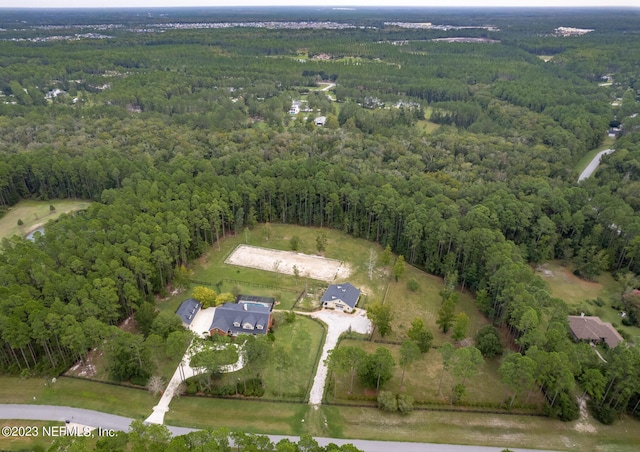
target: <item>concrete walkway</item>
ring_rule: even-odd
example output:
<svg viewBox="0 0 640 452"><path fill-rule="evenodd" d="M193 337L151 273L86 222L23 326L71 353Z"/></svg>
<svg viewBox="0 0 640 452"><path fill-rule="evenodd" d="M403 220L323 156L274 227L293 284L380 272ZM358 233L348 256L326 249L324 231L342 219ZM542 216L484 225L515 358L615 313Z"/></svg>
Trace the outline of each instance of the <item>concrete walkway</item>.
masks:
<svg viewBox="0 0 640 452"><path fill-rule="evenodd" d="M321 320L327 325L327 332L320 360L310 393L309 404L314 405L321 405L328 372L327 366L325 362L330 351L336 347L338 340L341 334L350 330L357 333L370 334L372 327L371 321L366 317L366 310L358 309L352 314L348 314L340 311L326 310L325 309L311 313L297 312L298 314L309 315L314 318Z"/></svg>

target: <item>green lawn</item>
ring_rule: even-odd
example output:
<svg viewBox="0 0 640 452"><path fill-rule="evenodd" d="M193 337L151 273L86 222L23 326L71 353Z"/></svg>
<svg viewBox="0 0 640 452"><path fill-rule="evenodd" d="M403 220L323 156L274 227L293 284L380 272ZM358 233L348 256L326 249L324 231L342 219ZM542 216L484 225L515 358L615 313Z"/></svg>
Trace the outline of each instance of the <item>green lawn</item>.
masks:
<svg viewBox="0 0 640 452"><path fill-rule="evenodd" d="M296 316L296 320L292 323L285 323L284 316L275 314L274 328L275 345L283 344L290 358L290 368L284 369L280 375L271 357L262 374L265 391L264 398L278 399L282 390L282 399L300 401L307 400L310 387L323 341L324 335L324 329L321 324L307 317L301 316ZM247 377L246 371L241 370L233 373L224 374L216 384L221 385L233 385Z"/></svg>
<svg viewBox="0 0 640 452"><path fill-rule="evenodd" d="M69 406L96 410L134 418L144 418L148 417L159 400L160 396L152 396L148 391L127 388L77 379L60 377L55 383L49 383L43 378L22 379L3 376L0 380L0 403L20 403L54 405Z"/></svg>
<svg viewBox="0 0 640 452"><path fill-rule="evenodd" d="M389 284L388 293L384 304L390 304L393 316L392 327L392 332L384 338L393 341L401 341L407 338L406 333L410 327L412 320L418 317L422 318L426 326L434 334L434 345L439 345L447 341L451 341L450 337L451 333L445 335L438 328L436 322L441 304L441 298L439 293L444 287L443 279L426 273L407 264L405 274L396 282L392 280ZM478 310L472 296L467 292L460 292L456 312L465 312L469 318L469 324L467 330L467 337L473 337L477 331L488 322ZM418 282L419 288L414 292L407 288L407 281L413 278ZM375 332L374 337L380 339L379 333Z"/></svg>
<svg viewBox="0 0 640 452"><path fill-rule="evenodd" d="M184 397L172 402L171 409L165 417L167 424L200 427L222 427L254 433L271 433L289 435L308 433L317 436L385 440L484 445L482 446L537 448L557 450L579 450L599 452L631 452L640 449L640 437L637 432L637 422L626 417L607 427L592 421L582 420L566 423L543 417L512 415L497 415L459 412L415 411L407 416L388 414L374 408L324 406L316 408L301 404L256 402Z"/></svg>
<svg viewBox="0 0 640 452"><path fill-rule="evenodd" d="M24 200L9 208L7 212L0 220L0 239L14 235L20 235L24 237L28 233L49 221L54 220L64 213L86 209L92 202L80 200L66 199L64 200L52 200L46 201ZM56 211L50 211L51 204L55 207ZM23 226L18 226L18 220L22 220Z"/></svg>
<svg viewBox="0 0 640 452"><path fill-rule="evenodd" d="M576 164L575 168L578 174L581 174L588 165L593 159L598 152L611 148L615 142L615 138L612 138L607 136L604 140L602 145L597 148L591 150L584 155Z"/></svg>
<svg viewBox="0 0 640 452"><path fill-rule="evenodd" d="M416 401L425 404L448 405L451 391L455 384L454 377L447 373L444 374L440 393L438 393L439 385L442 374L442 362L441 355L434 348L406 369L403 389L400 388L402 369L399 363L399 354L400 346L394 345L385 345L371 342L344 340L340 346L359 346L369 353L374 352L379 346L384 346L390 349L396 361L393 378L381 389L396 393L405 392L413 396ZM474 405L482 404L495 409L505 400L506 388L501 381L498 371L500 358L486 361L480 368L478 374L465 382L466 394L462 401L462 406L466 403ZM351 398L357 400L366 397L375 400L375 391L366 388L360 382L357 376L354 381L354 391L351 397L348 393L350 379L349 375L338 376L338 383L336 395L339 401L348 403ZM529 405L539 405L543 402L541 394L535 393L530 397Z"/></svg>
<svg viewBox="0 0 640 452"><path fill-rule="evenodd" d="M3 435L1 442L2 450L15 451L19 451L48 450L55 438L51 436L43 436L44 431L44 427L50 428L52 426L61 426L65 424L61 422L52 422L17 420L1 420L2 427L22 427L31 428L31 432L37 431L38 437L18 436L13 436L7 437Z"/></svg>

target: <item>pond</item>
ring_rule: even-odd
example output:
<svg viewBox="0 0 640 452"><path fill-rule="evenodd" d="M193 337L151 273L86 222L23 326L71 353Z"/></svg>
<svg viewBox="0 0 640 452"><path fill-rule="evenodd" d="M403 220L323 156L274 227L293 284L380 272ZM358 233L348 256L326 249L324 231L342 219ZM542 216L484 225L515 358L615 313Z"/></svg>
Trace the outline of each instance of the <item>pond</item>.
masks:
<svg viewBox="0 0 640 452"><path fill-rule="evenodd" d="M34 234L38 232L43 235L45 234L44 227L42 226L32 231L25 236L25 239L32 241L36 241L35 240Z"/></svg>

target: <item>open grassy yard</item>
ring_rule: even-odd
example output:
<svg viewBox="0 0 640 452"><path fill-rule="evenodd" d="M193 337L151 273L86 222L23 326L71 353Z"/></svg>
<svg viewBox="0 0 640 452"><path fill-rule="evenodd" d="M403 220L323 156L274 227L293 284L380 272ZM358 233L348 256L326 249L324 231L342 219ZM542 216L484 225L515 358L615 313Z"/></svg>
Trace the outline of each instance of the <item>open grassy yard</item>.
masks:
<svg viewBox="0 0 640 452"><path fill-rule="evenodd" d="M410 327L412 320L418 317L422 318L426 327L434 334L434 345L439 345L450 340L451 331L445 335L438 328L436 322L441 304L441 298L439 293L444 287L443 279L426 273L407 264L405 274L396 282L392 280L389 284L388 293L384 304L390 304L393 316L392 332L384 338L393 341L401 341L407 338L406 334ZM478 310L472 296L466 292L460 292L456 312L465 312L469 318L469 324L467 330L467 337L473 337L477 331L488 322ZM415 279L419 286L415 292L407 289L407 282L411 279ZM380 338L379 333L375 331L374 338Z"/></svg>
<svg viewBox="0 0 640 452"><path fill-rule="evenodd" d="M287 251L291 250L291 237L296 236L299 240L298 252L308 254L320 254L326 257L346 262L351 265L352 273L348 280L362 291L361 304L365 305L368 300L382 300L388 278L385 272L377 271L372 280L368 278L366 265L370 249L374 249L379 256L383 251L378 245L363 239L356 239L337 230L290 225L272 224L268 226L270 233L267 241L265 231L267 226L260 224L253 229L239 234L226 237L209 249L193 266L193 280L211 283L211 288L217 290L216 284L222 282L220 287L222 291L232 290L236 285L250 294L270 296L279 295L275 298L282 303L276 309L290 309L298 295L306 285L324 287L329 283L312 280L307 280L302 274L298 279L295 276L225 264L225 260L239 244L245 244ZM181 302L192 295L188 291L170 297L157 303L160 309L175 312ZM316 238L319 233L324 233L327 238L326 251L319 253L316 248ZM277 288L289 288L296 292L281 290ZM225 278L240 282L224 282Z"/></svg>
<svg viewBox="0 0 640 452"><path fill-rule="evenodd" d="M617 422L612 427L595 423L595 430L586 432L582 420L566 423L547 418L515 415L501 415L423 411L415 411L408 416L390 415L375 409L341 407L343 435L347 438L357 437L384 440L407 440L425 442L467 444L502 447L523 447L536 449L567 450L602 452L629 452L638 450L640 443L636 421L626 418Z"/></svg>
<svg viewBox="0 0 640 452"><path fill-rule="evenodd" d="M625 417L611 426L605 426L593 421L580 420L566 423L543 417L516 415L497 415L459 412L415 411L407 416L385 413L375 408L322 406L317 408L302 404L256 402L193 398L188 397L172 401L171 409L165 417L167 424L202 427L222 427L254 433L271 433L291 435L306 433L318 436L388 440L465 444L514 448L519 447L558 450L576 450L600 452L631 452L640 449L640 437L637 433L637 422Z"/></svg>
<svg viewBox="0 0 640 452"><path fill-rule="evenodd" d="M396 362L393 378L381 389L395 393L405 392L411 395L419 403L448 405L452 389L456 383L453 376L447 373L442 374L443 367L441 355L434 349L423 355L406 369L403 389L400 388L402 369L399 364L400 358L399 351L401 346L393 345L386 345L370 342L343 340L340 346L359 346L369 353L373 353L379 346L384 346L390 349ZM460 405L485 405L491 408L496 408L505 400L506 388L501 381L498 371L500 363L500 358L491 360L485 361L481 366L477 375L465 381L466 393ZM347 374L339 376L336 396L338 401L349 402L348 392L351 377ZM375 391L365 388L356 376L354 383L354 392L351 398L360 399L364 397L375 399ZM529 401L529 405L541 405L543 401L541 394L533 393ZM440 394L438 391L440 380L443 375Z"/></svg>
<svg viewBox="0 0 640 452"><path fill-rule="evenodd" d="M38 437L18 436L2 437L1 444L3 451L24 451L47 450L56 438L49 436L43 436L44 427L61 426L65 423L57 422L29 421L24 420L0 420L2 427L31 427L32 431L38 431Z"/></svg>
<svg viewBox="0 0 640 452"><path fill-rule="evenodd" d="M14 235L19 235L24 236L50 220L54 220L64 213L85 209L91 204L89 201L66 199L64 200L52 200L46 201L24 200L9 208L7 212L0 220L0 239ZM50 211L51 204L55 207L56 211ZM23 226L18 226L18 220L22 220Z"/></svg>
<svg viewBox="0 0 640 452"><path fill-rule="evenodd" d="M113 414L135 418L146 418L151 412L153 407L159 400L160 396L152 396L148 391L125 388L117 386L68 378L59 378L56 383L45 384L46 380L42 378L23 379L3 376L0 380L0 403L17 403L55 405L67 406L97 410Z"/></svg>

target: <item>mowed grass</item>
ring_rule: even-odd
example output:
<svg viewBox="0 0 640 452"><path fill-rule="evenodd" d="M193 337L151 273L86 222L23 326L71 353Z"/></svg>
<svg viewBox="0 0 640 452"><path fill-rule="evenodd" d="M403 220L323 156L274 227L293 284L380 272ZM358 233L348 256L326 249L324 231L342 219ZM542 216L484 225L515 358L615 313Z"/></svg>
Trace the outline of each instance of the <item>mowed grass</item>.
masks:
<svg viewBox="0 0 640 452"><path fill-rule="evenodd" d="M7 212L0 220L0 239L15 235L26 236L28 233L49 221L54 220L64 213L86 209L92 202L81 200L66 199L64 200L52 200L46 201L24 200L9 208ZM56 211L50 211L51 204L55 207ZM23 226L18 226L18 220L22 220Z"/></svg>
<svg viewBox="0 0 640 452"><path fill-rule="evenodd" d="M613 426L606 426L596 423L595 432L586 433L580 421L566 423L543 417L452 412L416 411L407 416L386 413L370 408L341 407L343 438L363 438L381 440L392 440L441 443L450 443L514 448L518 447L535 449L587 451L596 452L630 452L640 450L640 436L637 429L637 422L628 418L617 421Z"/></svg>
<svg viewBox="0 0 640 452"><path fill-rule="evenodd" d="M393 279L389 284L388 292L384 304L390 304L393 317L391 333L383 338L392 341L401 341L407 338L407 332L411 326L411 322L416 318L421 318L434 336L434 345L440 345L445 342L450 342L451 331L444 335L437 325L438 313L442 303L440 293L444 286L443 279L426 273L407 264L405 274L396 283ZM458 292L459 298L455 312L465 312L469 318L469 324L467 330L467 337L473 337L478 330L488 322L476 307L474 298L468 292ZM415 279L418 283L419 287L417 291L412 291L407 288L407 282L411 279ZM374 334L374 338L381 339L377 330Z"/></svg>
<svg viewBox="0 0 640 452"><path fill-rule="evenodd" d="M622 290L620 283L614 280L610 273L603 273L593 282L586 281L573 274L571 268L563 266L557 261L546 262L541 267L544 273L538 273L548 283L552 296L562 299L568 304L570 310L576 313L583 312L587 315L599 316L603 321L610 323L618 329L624 331L632 338L640 337L640 328L622 325L619 311L610 307L620 297ZM545 270L552 273L545 274ZM595 301L600 298L600 302Z"/></svg>
<svg viewBox="0 0 640 452"><path fill-rule="evenodd" d="M392 379L380 389L397 393L404 392L411 395L419 403L426 404L449 405L450 397L453 388L457 382L452 374L443 371L442 358L439 352L434 349L423 355L406 369L403 388L399 388L402 381L402 368L400 364L400 346L359 341L343 340L340 346L354 346L362 348L368 353L372 353L379 347L387 347L392 353L396 362ZM480 367L476 375L465 382L466 393L459 405L463 406L466 404L485 405L491 408L496 408L505 400L506 388L502 382L498 373L500 358L485 361ZM350 399L360 399L364 397L375 399L375 392L365 387L359 380L357 375L354 381L354 392L352 396L347 395L351 379L347 374L338 376L337 381L338 385L336 396L339 401L346 402ZM539 405L543 402L542 396L534 391L529 400L529 405ZM443 386L439 386L441 377Z"/></svg>
<svg viewBox="0 0 640 452"><path fill-rule="evenodd" d="M323 343L324 329L321 324L307 317L297 315L295 321L291 323L285 323L282 316L277 316L278 322L274 324L275 345L281 344L285 349L290 359L290 366L279 373L272 357L270 358L262 374L265 391L264 398L279 399L282 392L282 399L301 401L307 400L317 360ZM223 385L233 385L245 378L247 373L243 370L231 373L224 374L218 384Z"/></svg>
<svg viewBox="0 0 640 452"><path fill-rule="evenodd" d="M32 433L37 432L38 436L2 436L1 441L2 450L17 451L49 450L48 449L56 438L52 436L42 436L46 433L45 428L49 429L53 426L61 426L66 425L62 422L49 422L25 420L2 420L0 423L3 427L18 427L29 428L28 432Z"/></svg>
<svg viewBox="0 0 640 452"><path fill-rule="evenodd" d="M361 305L365 305L370 300L382 300L388 278L384 272L377 271L372 280L368 279L366 263L369 257L369 250L373 249L380 257L382 250L379 245L363 239L356 239L338 230L290 225L272 224L268 226L270 232L268 241L265 234L266 225L258 224L254 229L234 235L227 236L211 247L193 266L193 280L210 283L212 289L216 289L215 285L225 279L240 281L240 283L224 283L220 288L224 290L232 289L234 284L251 294L272 296L279 293L281 304L276 309L289 309L299 294L305 287L307 283L303 275L296 279L293 275L286 275L273 272L225 264L224 262L238 245L245 244L286 251L291 250L291 238L296 235L299 240L298 252L312 255L317 254L349 263L354 271L347 280L362 291ZM182 301L191 296L191 292L187 291L158 302L158 308L175 312ZM327 238L326 250L320 254L316 247L316 237L323 232ZM325 287L330 283L310 280L309 285ZM291 293L277 288L287 288L297 291Z"/></svg>
<svg viewBox="0 0 640 452"><path fill-rule="evenodd" d="M259 402L183 397L172 402L171 409L165 416L166 424L202 428L211 427L215 428L226 427L235 430L263 434L301 435L305 432L317 437L365 438L373 440L405 441L464 444L501 447L561 450L578 450L600 452L636 452L640 447L640 437L637 430L637 422L627 417L619 420L611 427L592 422L595 431L585 433L583 420L566 423L544 417L515 415L502 415L456 412L425 411L417 410L407 416L382 412L376 408L321 406L316 408L303 404Z"/></svg>
<svg viewBox="0 0 640 452"><path fill-rule="evenodd" d="M152 396L148 391L126 388L112 385L61 377L54 383L45 384L46 380L42 378L23 379L3 376L0 380L0 403L37 404L67 406L90 409L133 418L145 418L151 414L153 408L159 400L160 396Z"/></svg>

